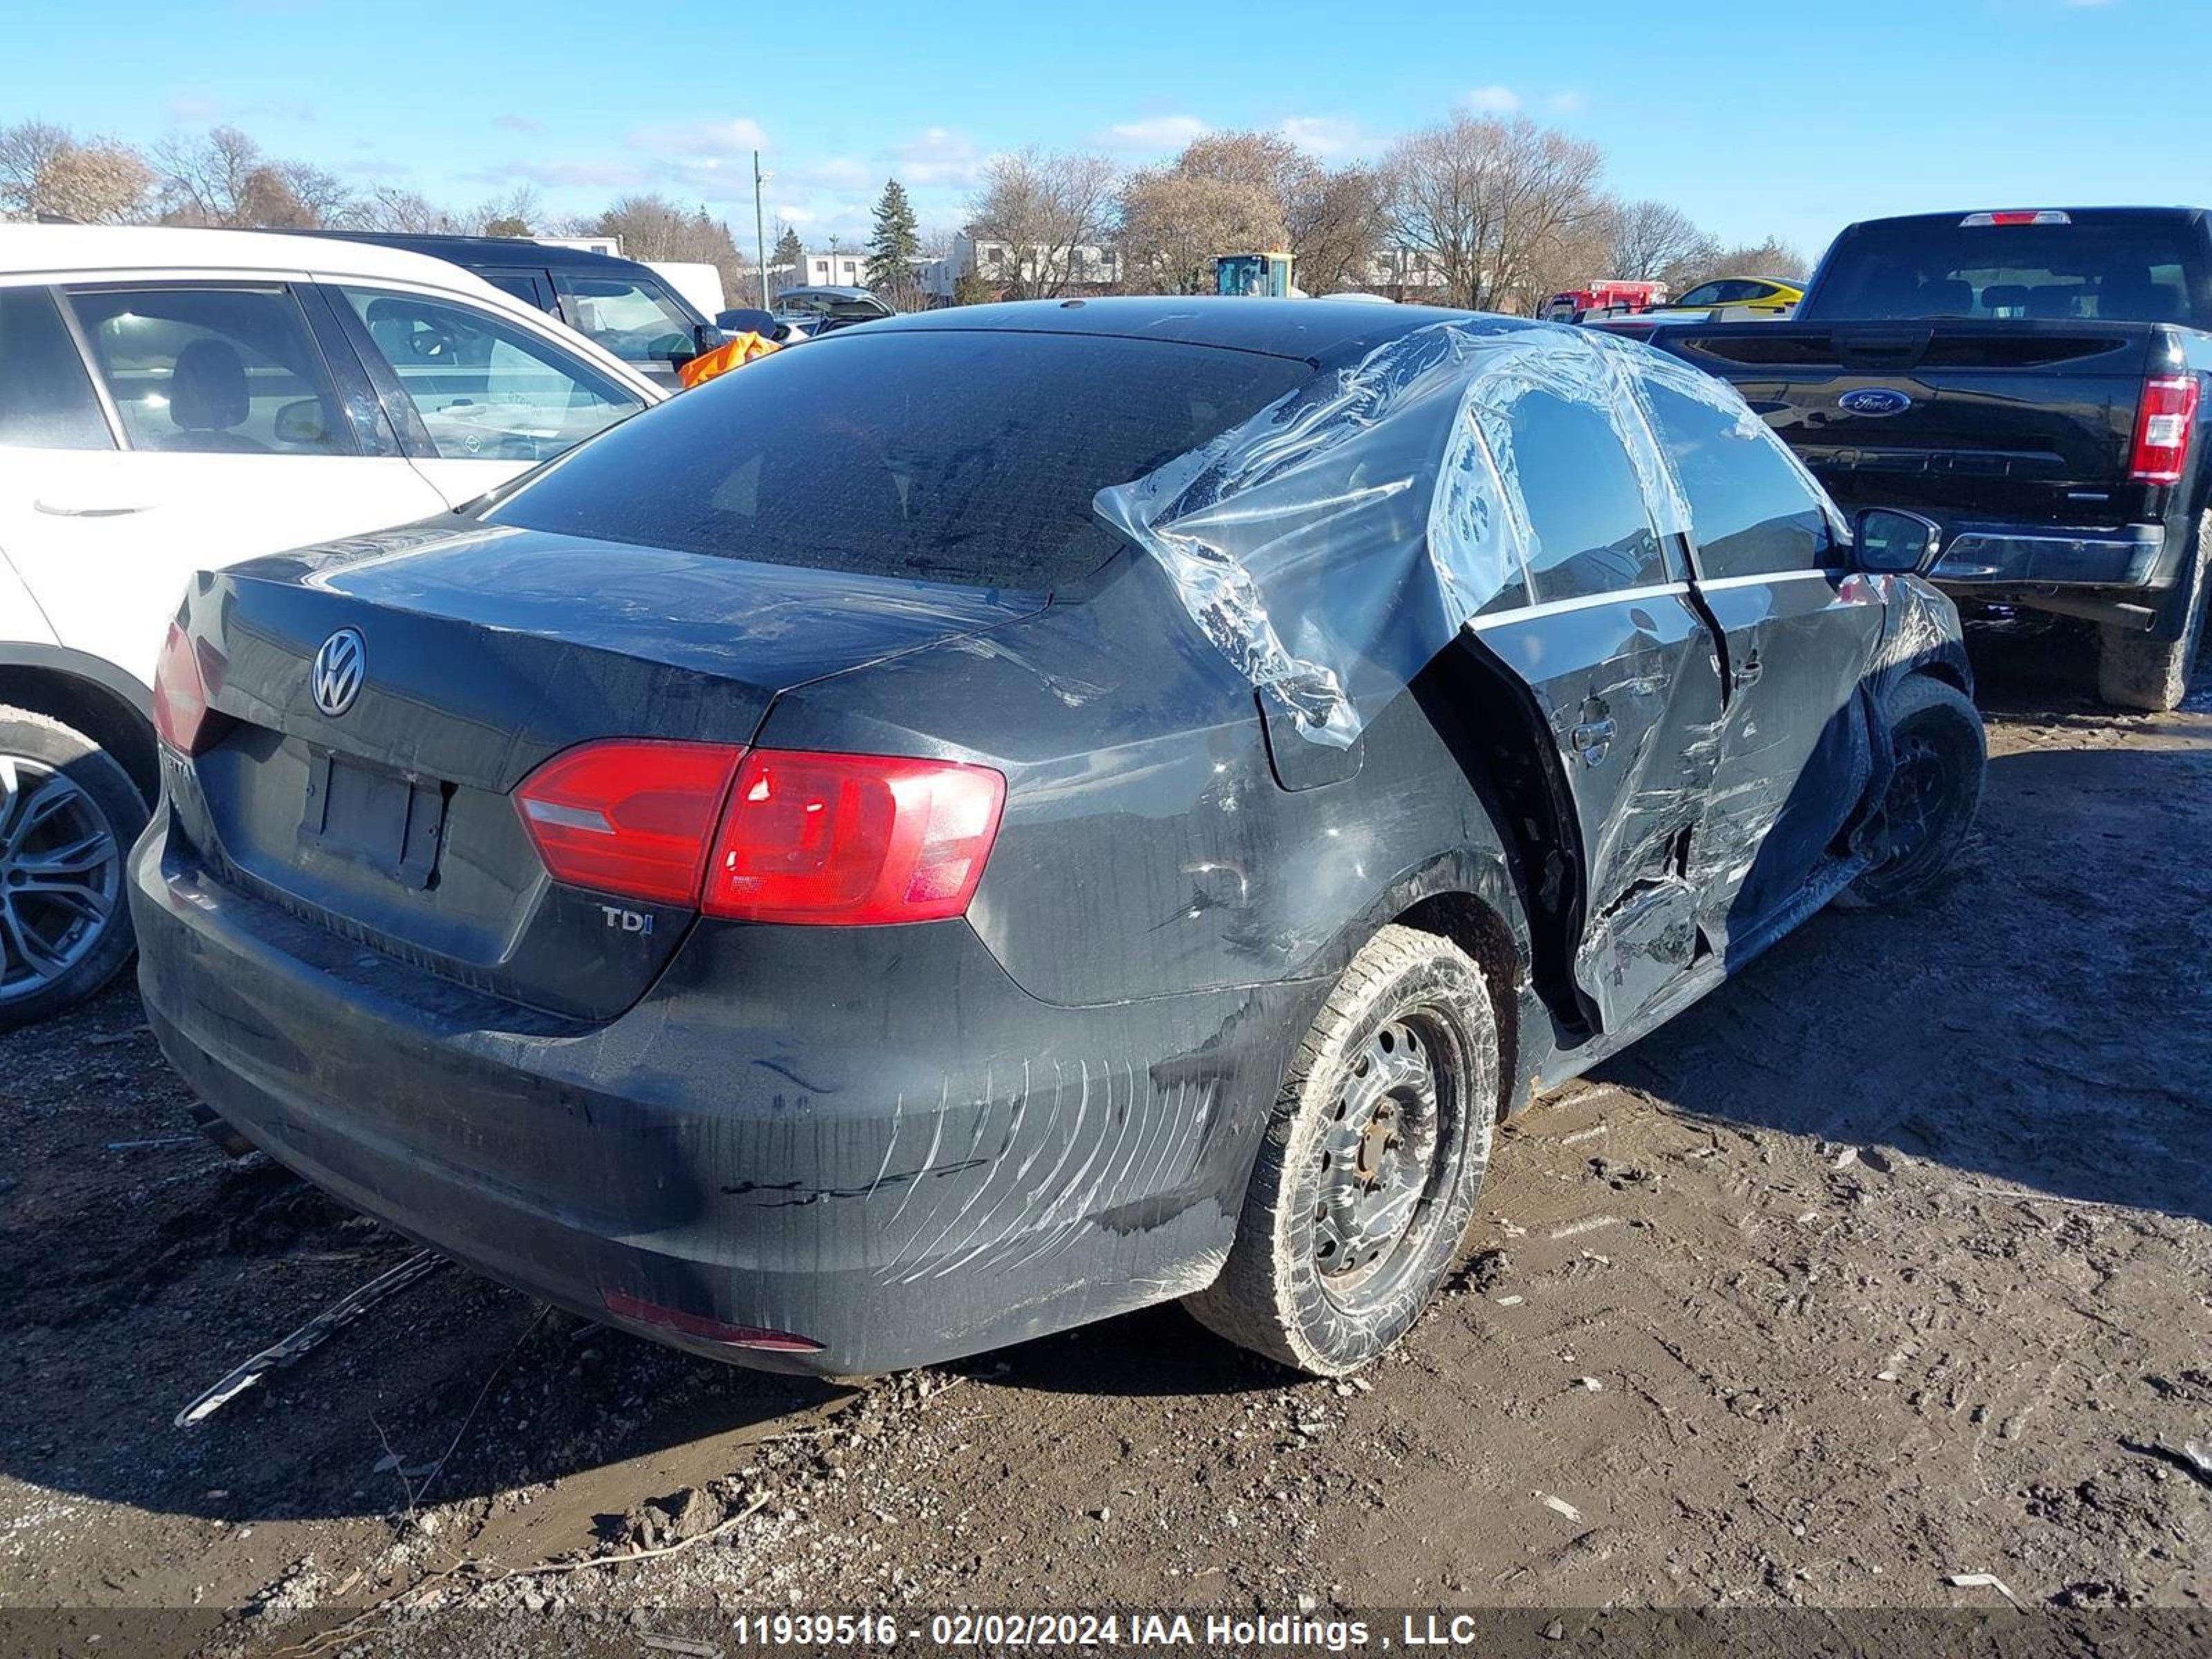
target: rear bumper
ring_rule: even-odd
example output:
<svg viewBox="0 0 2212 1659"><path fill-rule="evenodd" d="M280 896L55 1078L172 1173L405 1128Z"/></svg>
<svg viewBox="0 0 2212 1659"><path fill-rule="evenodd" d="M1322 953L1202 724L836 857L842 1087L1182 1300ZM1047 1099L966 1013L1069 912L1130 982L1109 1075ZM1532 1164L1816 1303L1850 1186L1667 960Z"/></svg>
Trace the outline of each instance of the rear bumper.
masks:
<svg viewBox="0 0 2212 1659"><path fill-rule="evenodd" d="M876 1372L968 1354L1186 1293L1211 1281L1226 1256L1250 1165L1291 1043L1312 1014L1319 988L1281 985L1080 1010L1038 1003L1009 981L965 923L840 931L701 925L649 996L620 1019L591 1026L538 1014L423 974L210 879L162 813L133 854L131 888L145 1001L164 1051L193 1089L256 1145L341 1199L518 1288L592 1317L609 1320L608 1298L634 1298L696 1320L803 1336L820 1346L805 1352L762 1351L656 1327L646 1334L736 1364L838 1375Z"/></svg>
<svg viewBox="0 0 2212 1659"><path fill-rule="evenodd" d="M1996 588L2088 587L2155 592L2171 584L2173 575L2163 526L2153 525L2105 529L1960 522L1950 525L1942 555L1931 576L1939 586L1978 598Z"/></svg>

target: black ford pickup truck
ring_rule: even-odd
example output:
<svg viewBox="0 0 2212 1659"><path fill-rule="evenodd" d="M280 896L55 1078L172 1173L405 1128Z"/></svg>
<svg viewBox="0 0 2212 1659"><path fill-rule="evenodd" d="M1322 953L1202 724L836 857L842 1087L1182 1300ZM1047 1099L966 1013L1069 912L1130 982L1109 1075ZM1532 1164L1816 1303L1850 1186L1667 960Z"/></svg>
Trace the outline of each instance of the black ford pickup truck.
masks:
<svg viewBox="0 0 2212 1659"><path fill-rule="evenodd" d="M1916 510L1942 526L1944 548L1933 577L1969 614L1989 605L2040 611L2097 623L2100 695L2113 706L2161 711L2181 701L2205 626L2212 531L2212 216L2205 210L2104 208L1950 213L1868 221L1846 228L1826 253L1790 321L1661 328L1651 343L1734 383L1848 510L1878 506Z"/></svg>

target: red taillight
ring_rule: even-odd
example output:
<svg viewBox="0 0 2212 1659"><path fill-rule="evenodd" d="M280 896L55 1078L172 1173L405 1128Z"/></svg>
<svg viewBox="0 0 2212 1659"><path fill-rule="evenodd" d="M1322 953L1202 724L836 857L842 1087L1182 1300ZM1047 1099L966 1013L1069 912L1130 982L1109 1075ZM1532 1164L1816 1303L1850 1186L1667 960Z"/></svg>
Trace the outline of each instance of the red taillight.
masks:
<svg viewBox="0 0 2212 1659"><path fill-rule="evenodd" d="M1960 221L1961 228L1978 228L2028 226L2071 225L2071 215L2063 210L2003 210L1976 212L1966 216Z"/></svg>
<svg viewBox="0 0 2212 1659"><path fill-rule="evenodd" d="M2132 482L2164 484L2176 483L2183 477L2201 397L2200 381L2194 376L2148 379L2145 381L2135 434L2130 474Z"/></svg>
<svg viewBox="0 0 2212 1659"><path fill-rule="evenodd" d="M719 1345L774 1352L813 1352L821 1351L824 1345L805 1336L777 1330L732 1324L712 1317L662 1306L619 1291L602 1290L602 1302L611 1316L629 1322Z"/></svg>
<svg viewBox="0 0 2212 1659"><path fill-rule="evenodd" d="M862 926L917 922L963 915L991 851L1004 802L1005 779L989 769L921 759L755 750L744 758L716 843L704 890L703 908L709 915L758 921Z"/></svg>
<svg viewBox="0 0 2212 1659"><path fill-rule="evenodd" d="M519 786L515 797L526 826L550 874L567 884L643 900L696 906L718 822L743 750L732 745L624 739L592 742L555 756Z"/></svg>
<svg viewBox="0 0 2212 1659"><path fill-rule="evenodd" d="M204 642L196 645L178 623L171 623L157 661L152 699L152 713L157 732L163 743L188 757L210 745L226 718L209 708L210 681L221 684L222 659Z"/></svg>

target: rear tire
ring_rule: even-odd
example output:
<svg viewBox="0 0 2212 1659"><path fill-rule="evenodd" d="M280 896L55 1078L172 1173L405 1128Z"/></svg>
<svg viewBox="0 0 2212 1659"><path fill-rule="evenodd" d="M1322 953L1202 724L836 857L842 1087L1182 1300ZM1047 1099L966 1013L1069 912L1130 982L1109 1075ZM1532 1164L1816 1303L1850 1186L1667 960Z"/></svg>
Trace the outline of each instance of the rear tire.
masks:
<svg viewBox="0 0 2212 1659"><path fill-rule="evenodd" d="M1247 1192L1235 1243L1219 1279L1185 1303L1199 1321L1236 1344L1313 1375L1343 1376L1368 1364L1413 1325L1455 1261L1486 1168L1498 1097L1499 1042L1491 1000L1480 969L1449 940L1395 924L1381 930L1351 963L1292 1059Z"/></svg>
<svg viewBox="0 0 2212 1659"><path fill-rule="evenodd" d="M2212 510L2200 520L2185 580L2192 587L2186 622L2180 639L2166 642L2107 623L2100 625L2098 666L2099 699L2110 706L2148 712L2167 712L2178 708L2185 697L2203 640L2212 587Z"/></svg>
<svg viewBox="0 0 2212 1659"><path fill-rule="evenodd" d="M1871 905L1895 905L1921 896L1947 872L1965 841L1977 812L1986 769L1986 739L1981 715L1963 691L1927 675L1913 675L1902 681L1891 694L1887 707L1897 763L1883 805L1893 847L1889 859L1856 878L1850 890L1853 897Z"/></svg>
<svg viewBox="0 0 2212 1659"><path fill-rule="evenodd" d="M46 716L0 705L0 1030L27 1025L58 1014L101 990L130 958L135 943L124 891L124 864L130 848L149 819L147 805L122 765L82 733Z"/></svg>

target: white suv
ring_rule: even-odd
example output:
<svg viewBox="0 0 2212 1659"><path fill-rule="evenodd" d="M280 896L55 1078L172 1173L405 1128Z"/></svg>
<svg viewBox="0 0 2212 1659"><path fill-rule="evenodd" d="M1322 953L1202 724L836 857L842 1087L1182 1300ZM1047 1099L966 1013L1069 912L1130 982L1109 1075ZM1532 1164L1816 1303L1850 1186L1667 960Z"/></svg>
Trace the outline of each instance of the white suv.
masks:
<svg viewBox="0 0 2212 1659"><path fill-rule="evenodd" d="M159 791L149 689L167 626L191 574L268 552L445 513L667 394L617 358L452 264L373 245L246 232L0 225L0 1030L46 1017L100 989L129 957L132 940L121 894L122 859Z"/></svg>

